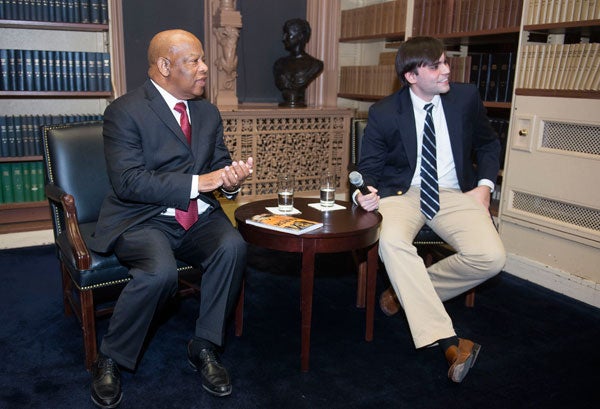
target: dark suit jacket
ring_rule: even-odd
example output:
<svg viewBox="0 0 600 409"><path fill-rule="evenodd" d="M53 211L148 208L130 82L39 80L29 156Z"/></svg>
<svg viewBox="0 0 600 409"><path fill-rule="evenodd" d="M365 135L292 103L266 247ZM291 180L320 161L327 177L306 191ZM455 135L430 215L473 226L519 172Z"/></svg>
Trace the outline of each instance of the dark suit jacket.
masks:
<svg viewBox="0 0 600 409"><path fill-rule="evenodd" d="M192 142L190 147L172 112L154 85L148 79L143 86L117 99L108 106L104 114L104 146L108 172L112 188L104 200L95 233L90 243L92 249L99 252L111 251L116 240L125 230L157 215L170 207L186 210L190 199L190 192L193 174L203 174L231 164L231 158L224 143L222 121L218 108L203 99L189 101L189 109L192 126ZM201 193L201 199L215 207L219 207L219 203L212 193Z"/></svg>
<svg viewBox="0 0 600 409"><path fill-rule="evenodd" d="M376 187L381 198L404 193L409 189L416 168L417 150L417 139L413 107L408 87L404 87L399 91L370 106L368 121L363 138L358 168L366 184ZM500 143L497 135L491 126L477 90L473 85L452 83L448 93L441 95L445 115L460 188L464 192L475 187L478 180L485 178L495 182L499 168Z"/></svg>

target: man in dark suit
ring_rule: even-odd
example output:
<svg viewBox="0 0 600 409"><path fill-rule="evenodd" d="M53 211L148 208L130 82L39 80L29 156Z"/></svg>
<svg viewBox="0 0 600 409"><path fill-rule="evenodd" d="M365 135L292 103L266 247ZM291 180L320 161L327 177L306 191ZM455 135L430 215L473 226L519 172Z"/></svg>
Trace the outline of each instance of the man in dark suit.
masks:
<svg viewBox="0 0 600 409"><path fill-rule="evenodd" d="M202 44L193 34L182 30L167 30L154 36L148 48L149 78L143 86L117 99L108 106L104 114L104 141L108 172L112 187L104 200L91 248L99 252L114 252L120 261L129 268L131 279L120 294L93 368L92 399L99 406L112 408L119 404L122 394L118 365L134 369L154 314L175 294L178 286L177 258L203 270L200 307L194 335L187 346L189 363L202 374L202 386L213 395L222 396L232 393L228 371L221 363L217 349L222 346L226 320L233 308L240 290L246 257L246 244L226 216L212 192L219 189L229 198L233 198L243 182L252 172L253 160L232 162L223 139L223 125L218 109L202 98L207 77L207 71Z"/></svg>
<svg viewBox="0 0 600 409"><path fill-rule="evenodd" d="M353 199L368 211L379 210L383 217L379 249L393 288L382 295L381 304L385 313L392 314L398 311L395 301L404 309L416 348L439 344L449 365L448 377L455 382L461 382L475 362L481 345L457 336L442 302L468 290L498 273L505 263L505 251L489 214L490 198L499 168L500 143L490 124L476 88L469 84L450 84L448 63L443 43L431 37L415 37L400 45L396 59L396 72L404 88L375 104L370 108L359 160L359 169L371 193L364 195L357 191ZM425 223L458 252L426 268L412 241Z"/></svg>

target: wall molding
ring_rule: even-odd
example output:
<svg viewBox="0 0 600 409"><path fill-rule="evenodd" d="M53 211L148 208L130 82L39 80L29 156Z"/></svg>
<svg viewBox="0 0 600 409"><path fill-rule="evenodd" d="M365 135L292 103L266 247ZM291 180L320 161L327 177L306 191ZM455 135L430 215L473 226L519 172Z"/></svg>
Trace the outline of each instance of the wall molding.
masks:
<svg viewBox="0 0 600 409"><path fill-rule="evenodd" d="M565 295L598 308L600 308L600 284L574 275L572 274L515 254L509 253L506 264L503 271L515 276L542 286L551 290Z"/></svg>
<svg viewBox="0 0 600 409"><path fill-rule="evenodd" d="M49 229L47 230L41 230L25 232L21 232L2 234L0 236L0 249L7 249L45 245L54 244L53 230Z"/></svg>

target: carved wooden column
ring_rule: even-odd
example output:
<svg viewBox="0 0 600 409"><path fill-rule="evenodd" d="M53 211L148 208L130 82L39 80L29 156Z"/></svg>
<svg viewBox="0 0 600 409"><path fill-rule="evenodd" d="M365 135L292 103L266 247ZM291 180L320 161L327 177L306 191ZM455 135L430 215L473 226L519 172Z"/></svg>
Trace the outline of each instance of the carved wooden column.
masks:
<svg viewBox="0 0 600 409"><path fill-rule="evenodd" d="M312 32L311 38L307 45L306 50L308 53L324 62L324 68L322 74L307 88L306 99L307 104L314 106L337 106L338 76L338 49L340 14L340 0L330 0L326 1L318 0L307 0L307 20L311 26Z"/></svg>
<svg viewBox="0 0 600 409"><path fill-rule="evenodd" d="M219 107L230 106L237 106L238 102L236 90L237 78L237 44L242 24L241 13L236 10L236 0L206 0L205 5L205 14L206 18L205 31L205 41L207 45L207 53L209 70L208 99Z"/></svg>

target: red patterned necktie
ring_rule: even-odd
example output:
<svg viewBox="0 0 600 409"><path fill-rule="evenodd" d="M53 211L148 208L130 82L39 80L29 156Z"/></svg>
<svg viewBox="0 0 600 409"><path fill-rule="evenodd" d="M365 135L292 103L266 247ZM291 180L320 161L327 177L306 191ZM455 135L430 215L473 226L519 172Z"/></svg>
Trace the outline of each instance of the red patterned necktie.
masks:
<svg viewBox="0 0 600 409"><path fill-rule="evenodd" d="M189 205L187 211L175 209L175 218L184 229L187 230L198 220L198 208L196 199L189 200ZM174 109L181 114L180 119L180 125L183 132L187 139L188 142L191 146L191 126L187 115L186 106L183 102L179 102L175 105Z"/></svg>

